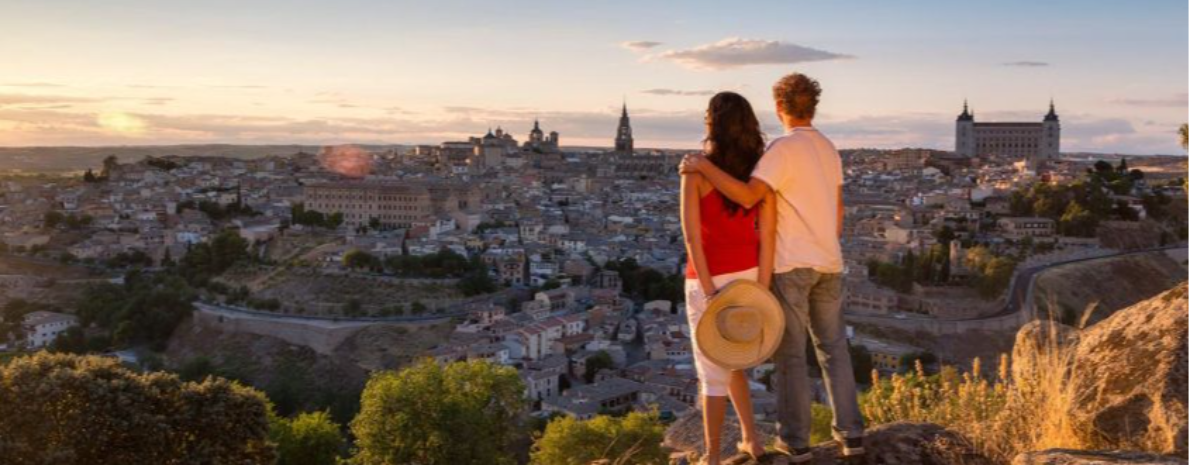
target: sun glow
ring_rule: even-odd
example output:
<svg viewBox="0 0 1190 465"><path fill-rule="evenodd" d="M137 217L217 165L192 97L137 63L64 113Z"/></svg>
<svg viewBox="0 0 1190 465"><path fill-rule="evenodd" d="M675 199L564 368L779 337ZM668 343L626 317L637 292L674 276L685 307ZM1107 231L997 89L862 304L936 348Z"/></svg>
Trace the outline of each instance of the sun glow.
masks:
<svg viewBox="0 0 1190 465"><path fill-rule="evenodd" d="M121 112L106 112L98 115L96 122L103 129L116 133L124 135L138 135L143 133L147 126L146 122L142 119L127 113Z"/></svg>

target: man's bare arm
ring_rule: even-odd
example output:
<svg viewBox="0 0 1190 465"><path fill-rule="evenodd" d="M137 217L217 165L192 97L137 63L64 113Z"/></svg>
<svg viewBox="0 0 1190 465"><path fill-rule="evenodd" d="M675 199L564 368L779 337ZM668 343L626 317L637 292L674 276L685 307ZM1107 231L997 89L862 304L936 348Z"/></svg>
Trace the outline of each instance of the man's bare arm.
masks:
<svg viewBox="0 0 1190 465"><path fill-rule="evenodd" d="M710 182L715 189L734 202L746 208L751 208L762 200L771 190L767 183L754 177L745 183L735 178L723 171L700 155L687 155L682 162L681 171L686 172L694 171L702 174L706 180Z"/></svg>

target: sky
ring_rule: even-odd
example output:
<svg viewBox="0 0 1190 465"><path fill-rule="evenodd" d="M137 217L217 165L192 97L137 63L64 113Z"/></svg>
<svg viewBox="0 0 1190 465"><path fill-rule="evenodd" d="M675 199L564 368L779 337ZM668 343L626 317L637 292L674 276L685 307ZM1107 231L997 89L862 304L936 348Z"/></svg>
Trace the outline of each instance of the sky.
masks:
<svg viewBox="0 0 1190 465"><path fill-rule="evenodd" d="M749 98L770 135L780 135L770 93L772 83L787 72L802 72L818 79L824 90L816 124L842 148L953 148L954 120L966 98L980 121L1040 121L1052 97L1062 121L1062 150L1136 154L1182 154L1175 131L1187 118L1188 3L1179 1L824 1L469 1L172 1L168 0L0 1L0 146L238 143L248 144L431 143L462 139L500 126L523 141L537 118L545 131L559 131L563 145L611 146L621 105L629 106L637 147L693 148L699 145L706 102L715 91L732 90Z"/></svg>

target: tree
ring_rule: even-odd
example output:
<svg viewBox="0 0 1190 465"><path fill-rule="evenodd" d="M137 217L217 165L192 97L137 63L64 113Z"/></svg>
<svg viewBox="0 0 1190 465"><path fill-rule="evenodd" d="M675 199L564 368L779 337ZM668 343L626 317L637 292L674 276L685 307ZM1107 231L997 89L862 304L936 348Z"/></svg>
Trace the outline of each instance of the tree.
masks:
<svg viewBox="0 0 1190 465"><path fill-rule="evenodd" d="M381 268L381 260L367 252L357 249L353 249L344 254L342 261L344 266L355 269L374 270Z"/></svg>
<svg viewBox="0 0 1190 465"><path fill-rule="evenodd" d="M1180 143L1184 150L1190 150L1190 127L1187 123L1183 123L1179 129Z"/></svg>
<svg viewBox="0 0 1190 465"><path fill-rule="evenodd" d="M292 419L273 415L270 421L270 438L276 446L278 459L276 465L326 465L336 463L344 441L340 431L340 425L334 422L328 412L302 412Z"/></svg>
<svg viewBox="0 0 1190 465"><path fill-rule="evenodd" d="M161 372L137 373L122 366L118 360L92 356L39 353L15 359L0 369L0 429L0 455L6 463L28 464L41 463L88 464L177 463L272 463L276 454L268 439L268 402L258 391L213 377L201 383L182 382L177 376Z"/></svg>
<svg viewBox="0 0 1190 465"><path fill-rule="evenodd" d="M852 363L853 373L856 380L862 382L870 379L872 371L874 367L873 360L871 353L866 347L856 344L848 346Z"/></svg>
<svg viewBox="0 0 1190 465"><path fill-rule="evenodd" d="M587 383L593 382L595 376L600 370L607 369L611 369L615 367L613 359L606 351L600 350L587 359L585 367L584 378Z"/></svg>
<svg viewBox="0 0 1190 465"><path fill-rule="evenodd" d="M458 281L457 286L460 291L466 296L471 296L489 293L496 291L496 283L490 276L486 269L469 271L465 276Z"/></svg>
<svg viewBox="0 0 1190 465"><path fill-rule="evenodd" d="M584 465L603 459L619 464L659 464L668 462L668 457L661 445L665 430L656 413L632 412L622 418L601 415L586 421L567 416L557 418L550 422L545 431L533 446L530 463L536 465Z"/></svg>
<svg viewBox="0 0 1190 465"><path fill-rule="evenodd" d="M43 224L45 228L50 229L57 227L60 223L61 225L65 219L65 215L60 212L56 211L47 211L44 215L43 220Z"/></svg>
<svg viewBox="0 0 1190 465"><path fill-rule="evenodd" d="M1011 280L1017 264L1014 260L1006 257L996 257L989 262L978 282L977 287L980 294L984 299L994 299L1007 289Z"/></svg>
<svg viewBox="0 0 1190 465"><path fill-rule="evenodd" d="M248 261L251 257L248 249L249 245L246 239L242 238L235 229L226 229L221 231L207 243L193 244L180 261L182 275L186 277L191 283L203 284L211 278L225 271L240 261Z"/></svg>
<svg viewBox="0 0 1190 465"><path fill-rule="evenodd" d="M87 352L87 346L85 336L82 328L75 326L64 331L57 336L49 346L49 351L64 353L81 354Z"/></svg>
<svg viewBox="0 0 1190 465"><path fill-rule="evenodd" d="M193 309L192 303L195 298L194 290L179 276L159 275L140 277L130 272L123 286L105 283L89 286L84 290L76 311L83 327L95 326L110 332L113 343L117 345L138 344L148 344L156 348L162 349L178 324L188 316Z"/></svg>
<svg viewBox="0 0 1190 465"><path fill-rule="evenodd" d="M83 176L83 181L87 183L94 183L99 181L99 178L96 176L91 168L88 168L85 172Z"/></svg>
<svg viewBox="0 0 1190 465"><path fill-rule="evenodd" d="M112 173L119 165L118 157L114 155L109 155L102 160L102 167L101 176L104 180L109 179Z"/></svg>
<svg viewBox="0 0 1190 465"><path fill-rule="evenodd" d="M515 369L479 360L440 365L428 358L398 372L382 372L372 375L361 397L361 411L351 423L351 431L355 437L358 450L353 460L362 465L376 465L402 463L435 464L463 464L467 463L508 464L516 463L508 446L520 436L516 422L524 407L524 386Z"/></svg>
<svg viewBox="0 0 1190 465"><path fill-rule="evenodd" d="M1087 210L1078 202L1070 202L1058 223L1058 228L1060 233L1067 236L1078 237L1094 237L1097 230L1098 220L1091 212Z"/></svg>

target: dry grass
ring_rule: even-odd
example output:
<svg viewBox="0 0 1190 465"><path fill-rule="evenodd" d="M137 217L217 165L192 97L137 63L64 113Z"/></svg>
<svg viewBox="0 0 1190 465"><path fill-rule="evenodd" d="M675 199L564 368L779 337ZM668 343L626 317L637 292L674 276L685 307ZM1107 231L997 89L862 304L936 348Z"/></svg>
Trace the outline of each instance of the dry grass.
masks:
<svg viewBox="0 0 1190 465"><path fill-rule="evenodd" d="M954 367L945 367L939 375L926 376L919 361L913 372L883 380L873 372L873 388L864 397L862 407L869 422L876 424L902 420L937 423L962 433L986 456L998 462L1009 463L1018 453L1053 448L1087 449L1095 446L1082 439L1089 436L1077 431L1069 415L1075 400L1071 378L1073 347L1063 344L1058 325L1046 325L1035 348L1017 352L1027 360L1019 360L1010 372L1009 356L1001 355L998 373L986 377L980 359L974 359L972 371L960 374Z"/></svg>

